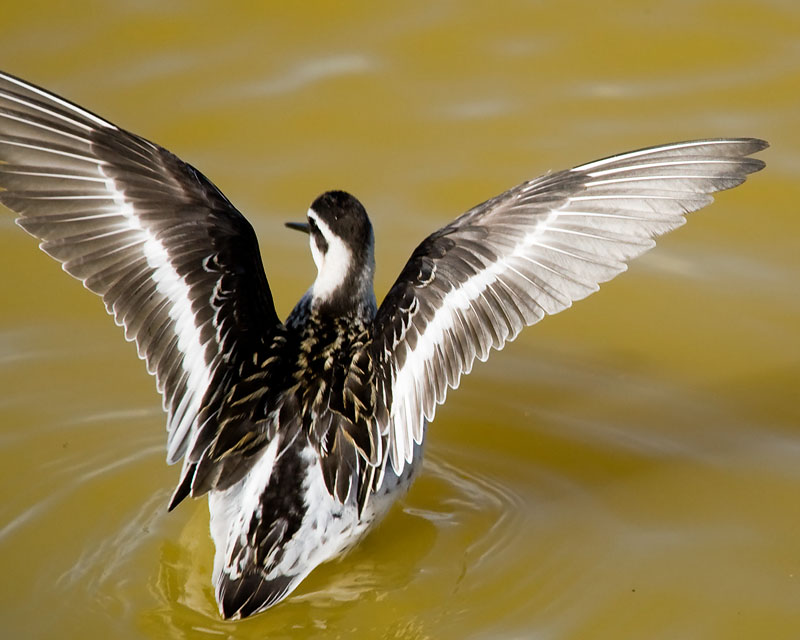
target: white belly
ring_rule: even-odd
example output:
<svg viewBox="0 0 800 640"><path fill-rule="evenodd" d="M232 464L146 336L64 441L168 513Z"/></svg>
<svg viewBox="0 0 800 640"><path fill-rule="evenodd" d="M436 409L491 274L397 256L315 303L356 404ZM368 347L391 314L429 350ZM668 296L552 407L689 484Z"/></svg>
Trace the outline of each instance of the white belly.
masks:
<svg viewBox="0 0 800 640"><path fill-rule="evenodd" d="M406 465L400 476L396 475L389 464L380 484L372 494L360 516L355 491L351 492L344 505L332 497L325 485L317 452L309 445L299 454L308 465L301 489L305 510L299 529L281 548L276 562L263 564L263 558L256 559L254 550L248 548L248 533L257 521L271 522L276 514L261 513L260 497L269 483L281 481L272 475L281 438L277 437L269 444L251 470L242 480L223 491L209 492L210 528L216 547L213 580L218 590L222 577L237 578L246 572L259 571L265 581L291 576L291 585L281 597L285 597L318 565L342 554L358 542L372 526L386 514L393 503L407 491L421 465L422 445L415 445L414 464Z"/></svg>

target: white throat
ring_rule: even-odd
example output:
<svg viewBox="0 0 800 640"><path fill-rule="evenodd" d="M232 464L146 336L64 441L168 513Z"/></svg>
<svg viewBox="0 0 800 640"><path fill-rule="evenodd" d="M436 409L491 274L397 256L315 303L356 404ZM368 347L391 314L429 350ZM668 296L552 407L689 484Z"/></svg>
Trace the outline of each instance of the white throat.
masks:
<svg viewBox="0 0 800 640"><path fill-rule="evenodd" d="M310 208L307 216L314 221L328 244L327 250L324 254L319 250L313 237L310 238L310 245L312 256L318 270L318 275L312 287L312 295L314 299L323 300L331 298L336 290L343 284L353 268L353 258L352 253L342 240L332 232L330 227Z"/></svg>

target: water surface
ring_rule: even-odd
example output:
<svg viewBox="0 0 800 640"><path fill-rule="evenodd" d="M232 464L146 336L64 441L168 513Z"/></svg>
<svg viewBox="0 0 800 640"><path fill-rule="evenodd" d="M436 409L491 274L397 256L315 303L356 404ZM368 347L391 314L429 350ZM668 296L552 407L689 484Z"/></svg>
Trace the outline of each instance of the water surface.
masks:
<svg viewBox="0 0 800 640"><path fill-rule="evenodd" d="M281 223L302 217L313 197L330 187L350 190L364 202L374 221L378 245L377 294L382 297L417 242L455 215L526 178L631 148L699 136L750 135L770 139L766 170L697 215L595 296L531 329L463 381L431 426L425 471L409 493L354 553L315 572L293 597L266 614L238 624L219 621L210 584L212 553L205 501L187 502L171 514L165 508L180 470L164 465L164 419L153 383L98 301L62 273L7 216L0 216L0 560L0 624L6 637L64 638L373 637L396 638L796 638L800 633L800 466L798 236L800 6L791 2L704 2L496 3L308 4L220 11L214 2L33 4L5 9L0 58L5 69L64 94L107 118L166 146L210 176L255 225L279 312L286 315L315 275L306 244Z"/></svg>

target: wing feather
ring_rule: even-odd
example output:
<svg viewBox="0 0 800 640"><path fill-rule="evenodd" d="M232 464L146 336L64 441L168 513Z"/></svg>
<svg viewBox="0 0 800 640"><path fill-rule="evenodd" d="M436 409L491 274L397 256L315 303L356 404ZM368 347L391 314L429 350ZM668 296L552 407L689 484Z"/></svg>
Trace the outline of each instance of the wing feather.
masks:
<svg viewBox="0 0 800 640"><path fill-rule="evenodd" d="M385 387L379 395L387 400L389 418L383 433L388 441L387 454L395 472L400 474L423 436L424 422L434 419L436 406L444 401L447 389L458 387L461 375L470 371L475 358L485 360L492 348L498 349L518 335L522 328L565 309L626 269L628 261L654 246L654 238L683 225L685 214L712 203L711 193L735 187L765 164L750 155L768 146L762 140L742 138L691 141L648 148L592 162L526 182L474 208L422 241L382 303L375 320L374 356L382 370Z"/></svg>
<svg viewBox="0 0 800 640"><path fill-rule="evenodd" d="M186 455L184 472L201 458L217 428L209 402L222 400L214 382L235 379L222 370L253 361L253 355L282 326L277 318L252 227L215 186L199 172L164 149L126 131L57 96L9 75L0 74L0 202L18 214L18 224L41 241L41 248L61 263L64 269L104 299L107 310L124 329L126 338L135 341L149 372L154 375L168 415L168 462L174 462ZM201 425L198 418L202 408L205 418Z"/></svg>

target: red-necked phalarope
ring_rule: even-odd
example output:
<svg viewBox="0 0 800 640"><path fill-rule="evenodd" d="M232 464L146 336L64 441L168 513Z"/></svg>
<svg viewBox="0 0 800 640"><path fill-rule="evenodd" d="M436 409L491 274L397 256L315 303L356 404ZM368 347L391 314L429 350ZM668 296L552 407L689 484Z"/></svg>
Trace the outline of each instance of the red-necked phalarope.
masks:
<svg viewBox="0 0 800 640"><path fill-rule="evenodd" d="M622 154L530 180L473 208L420 243L379 307L373 294L374 244L372 228L363 205L342 190L324 193L311 204L306 222L288 224L307 233L319 275L283 324L277 316L252 226L207 178L171 153L51 93L9 75L0 76L0 202L19 215L18 224L42 241L40 247L63 264L64 269L98 294L156 378L168 416L167 462L184 461L170 509L188 496L209 495L212 534L216 547L213 579L221 614L228 619L250 616L285 598L313 568L353 545L409 485L420 463L426 426L447 393L474 364L517 336L523 327L566 308L627 268L625 262L654 246L653 238L684 224L684 214L710 204L712 192L734 187L765 164L748 156L768 146L759 139L713 139L674 143Z"/></svg>

